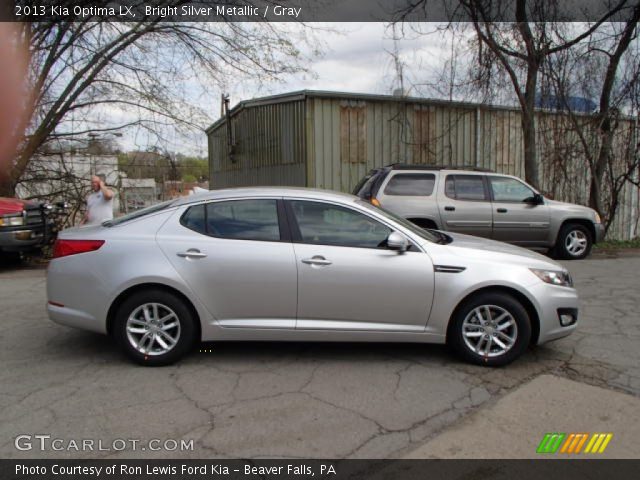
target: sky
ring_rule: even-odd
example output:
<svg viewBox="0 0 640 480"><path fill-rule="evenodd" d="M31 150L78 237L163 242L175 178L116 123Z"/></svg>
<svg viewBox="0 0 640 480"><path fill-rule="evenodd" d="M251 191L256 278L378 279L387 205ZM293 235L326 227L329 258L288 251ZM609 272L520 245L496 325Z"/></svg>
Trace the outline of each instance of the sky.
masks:
<svg viewBox="0 0 640 480"><path fill-rule="evenodd" d="M198 102L211 105L212 122L218 118L220 111L220 93L229 93L232 107L241 101L258 97L306 89L363 93L390 94L400 86L398 69L393 59L393 52L398 52L404 77L405 93L420 96L420 92L410 84L417 83L431 71L441 69L449 53L450 37L439 33L419 36L409 33L403 36L398 29L394 43L394 32L385 23L338 23L334 24L312 24L313 27L328 27L317 35L321 40L321 55L313 58L306 64L307 72L279 77L275 81L258 83L249 81L231 83L202 92L192 85L194 98L198 96ZM169 133L170 142L169 149L187 154L207 156L206 136L203 132L188 139ZM127 150L143 148L149 141L143 132L127 132L119 141L122 149ZM300 45L303 56L311 56L311 47Z"/></svg>

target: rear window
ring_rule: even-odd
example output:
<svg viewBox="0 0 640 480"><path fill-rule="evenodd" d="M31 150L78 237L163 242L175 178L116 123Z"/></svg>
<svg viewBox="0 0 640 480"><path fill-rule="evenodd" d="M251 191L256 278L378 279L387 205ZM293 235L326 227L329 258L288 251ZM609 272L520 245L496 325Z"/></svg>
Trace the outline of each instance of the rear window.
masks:
<svg viewBox="0 0 640 480"><path fill-rule="evenodd" d="M384 195L409 196L429 196L433 193L435 182L435 174L409 173L395 174L387 184L384 191Z"/></svg>
<svg viewBox="0 0 640 480"><path fill-rule="evenodd" d="M168 208L173 204L174 200L170 200L165 202L161 203L139 210L133 212L123 216L110 220L103 222L102 225L108 227L119 225L130 221L138 219L151 214L159 212Z"/></svg>

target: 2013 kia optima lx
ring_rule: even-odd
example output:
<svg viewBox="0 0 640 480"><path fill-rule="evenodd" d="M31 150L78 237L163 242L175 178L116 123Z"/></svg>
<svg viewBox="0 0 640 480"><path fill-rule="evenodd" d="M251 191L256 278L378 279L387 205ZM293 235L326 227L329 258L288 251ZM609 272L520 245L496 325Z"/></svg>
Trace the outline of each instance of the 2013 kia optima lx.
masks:
<svg viewBox="0 0 640 480"><path fill-rule="evenodd" d="M492 366L506 365L522 354L527 347L568 335L576 328L578 300L570 275L561 265L539 254L503 243L469 236L424 230L395 215L350 195L326 191L288 188L247 188L215 191L174 200L95 226L66 230L60 234L48 272L48 310L50 318L57 323L112 335L132 360L148 365L170 364L186 354L197 341L285 340L290 341L363 341L448 343L469 362Z"/></svg>

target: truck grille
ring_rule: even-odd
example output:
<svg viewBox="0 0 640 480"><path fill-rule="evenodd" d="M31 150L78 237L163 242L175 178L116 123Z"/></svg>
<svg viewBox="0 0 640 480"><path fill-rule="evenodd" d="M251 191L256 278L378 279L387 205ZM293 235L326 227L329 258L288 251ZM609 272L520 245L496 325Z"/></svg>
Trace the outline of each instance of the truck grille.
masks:
<svg viewBox="0 0 640 480"><path fill-rule="evenodd" d="M31 208L26 210L26 225L36 225L44 223L43 216L40 208L39 207L35 208Z"/></svg>

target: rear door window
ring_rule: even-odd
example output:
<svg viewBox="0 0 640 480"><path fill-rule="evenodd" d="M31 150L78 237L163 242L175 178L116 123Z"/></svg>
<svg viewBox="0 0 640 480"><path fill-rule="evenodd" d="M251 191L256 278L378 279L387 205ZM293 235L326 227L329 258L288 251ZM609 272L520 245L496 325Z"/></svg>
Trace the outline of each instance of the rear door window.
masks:
<svg viewBox="0 0 640 480"><path fill-rule="evenodd" d="M394 175L387 184L384 191L384 195L407 196L429 196L433 193L435 182L435 174L429 173L400 173Z"/></svg>
<svg viewBox="0 0 640 480"><path fill-rule="evenodd" d="M481 175L459 175L448 175L445 182L445 196L458 200L484 201L488 201L488 195L485 186L484 177Z"/></svg>
<svg viewBox="0 0 640 480"><path fill-rule="evenodd" d="M230 239L268 241L280 241L281 239L278 215L277 200L273 199L252 199L248 200L237 200L214 202L194 206L189 208L181 218L181 224L187 228L206 235Z"/></svg>

